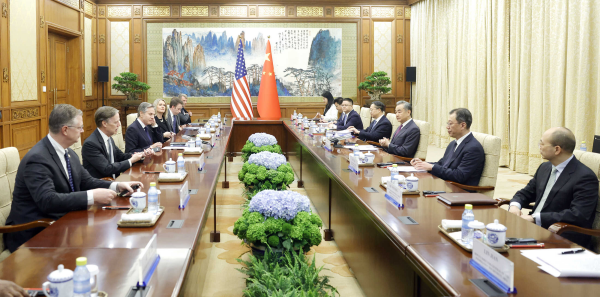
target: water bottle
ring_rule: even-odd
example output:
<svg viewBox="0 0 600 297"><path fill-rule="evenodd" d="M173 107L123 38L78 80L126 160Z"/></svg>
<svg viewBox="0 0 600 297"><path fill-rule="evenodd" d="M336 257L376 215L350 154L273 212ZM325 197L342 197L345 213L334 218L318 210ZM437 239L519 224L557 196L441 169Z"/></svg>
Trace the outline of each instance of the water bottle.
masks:
<svg viewBox="0 0 600 297"><path fill-rule="evenodd" d="M393 185L398 186L399 183L398 178L399 174L398 170L398 166L397 164L393 164L391 169L390 170L391 176L390 181Z"/></svg>
<svg viewBox="0 0 600 297"><path fill-rule="evenodd" d="M355 157L359 157L360 153L359 144L355 144L354 148L353 149L353 153Z"/></svg>
<svg viewBox="0 0 600 297"><path fill-rule="evenodd" d="M221 118L221 114L219 110L217 117L220 121Z"/></svg>
<svg viewBox="0 0 600 297"><path fill-rule="evenodd" d="M581 151L586 152L587 150L586 142L584 141L582 141L580 148Z"/></svg>
<svg viewBox="0 0 600 297"><path fill-rule="evenodd" d="M156 188L156 183L151 181L150 186L150 187L148 191L148 213L155 215L158 213L158 192Z"/></svg>
<svg viewBox="0 0 600 297"><path fill-rule="evenodd" d="M76 264L77 266L74 272L73 279L73 287L74 291L73 297L91 297L91 292L90 273L87 267L86 268L87 262L87 257L80 257L76 259Z"/></svg>
<svg viewBox="0 0 600 297"><path fill-rule="evenodd" d="M178 173L184 173L185 171L185 162L183 158L183 154L181 153L178 154L177 165L177 169Z"/></svg>
<svg viewBox="0 0 600 297"><path fill-rule="evenodd" d="M200 139L200 135L199 133L196 137L195 141L196 145L196 147L200 147L201 149L202 145L202 140Z"/></svg>
<svg viewBox="0 0 600 297"><path fill-rule="evenodd" d="M465 210L462 215L461 239L465 244L472 244L473 234L473 233L468 230L472 229L468 226L470 222L474 221L474 214L472 210L472 205L470 204L465 204Z"/></svg>

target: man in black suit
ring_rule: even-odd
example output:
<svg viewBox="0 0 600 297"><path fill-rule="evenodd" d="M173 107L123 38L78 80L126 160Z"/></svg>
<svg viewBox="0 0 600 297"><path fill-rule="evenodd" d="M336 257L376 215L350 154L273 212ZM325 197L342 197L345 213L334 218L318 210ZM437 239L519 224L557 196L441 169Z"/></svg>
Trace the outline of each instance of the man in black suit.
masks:
<svg viewBox="0 0 600 297"><path fill-rule="evenodd" d="M108 106L103 106L98 109L95 114L95 121L97 128L85 141L82 148L83 165L93 177L97 178L110 177L116 178L121 173L130 168L132 164L140 160L145 156L145 152L141 152L130 154L125 154L116 146L111 136L117 133L121 126L119 112L116 108Z"/></svg>
<svg viewBox="0 0 600 297"><path fill-rule="evenodd" d="M167 124L170 130L170 132L172 132L176 134L182 129L180 120L178 115L179 115L183 106L183 102L177 97L173 97L170 102L169 105L170 106L166 114Z"/></svg>
<svg viewBox="0 0 600 297"><path fill-rule="evenodd" d="M569 129L561 127L556 127L548 130L541 137L539 144L541 156L548 161L541 164L535 174L526 187L516 193L510 203L509 211L529 221L546 228L557 222L563 222L586 228L592 228L598 197L599 186L597 177L592 170L576 159L573 154L576 143L575 137ZM590 236L576 233L564 232L561 236L589 248ZM531 214L522 214L521 208L528 205L535 201L535 206Z"/></svg>
<svg viewBox="0 0 600 297"><path fill-rule="evenodd" d="M359 130L352 126L347 129L357 135L360 140L367 141L377 141L385 137L389 138L391 134L392 130L392 125L390 121L385 117L385 106L382 102L378 101L373 101L370 107L370 114L372 119L374 119L368 128L364 130Z"/></svg>
<svg viewBox="0 0 600 297"><path fill-rule="evenodd" d="M137 184L142 188L141 182L109 182L94 178L81 166L78 155L68 147L77 142L83 129L82 111L68 104L60 104L55 106L49 117L49 134L36 144L25 156L20 162L16 177L11 210L6 222L7 225L21 224L44 218L57 220L70 211L83 210L94 204L108 204L116 197L117 191L127 190L133 192L131 185ZM28 230L4 234L4 241L7 248L12 252L32 237L41 231L41 227Z"/></svg>
<svg viewBox="0 0 600 297"><path fill-rule="evenodd" d="M338 120L337 124L329 123L329 127L336 130L345 130L352 126L353 127L362 130L363 126L360 116L357 112L353 110L353 100L349 98L344 98L342 104L342 116Z"/></svg>
<svg viewBox="0 0 600 297"><path fill-rule="evenodd" d="M142 102L138 107L138 117L127 129L125 137L126 147L126 153L144 152L146 156L152 154L152 149L162 147L163 136L161 132L157 127L155 120L155 110L153 105L147 102Z"/></svg>
<svg viewBox="0 0 600 297"><path fill-rule="evenodd" d="M177 116L179 117L180 125L184 125L191 124L191 121L192 113L187 111L185 108L187 104L188 99L186 94L181 94L180 93L179 98L182 102L182 106L180 114Z"/></svg>
<svg viewBox="0 0 600 297"><path fill-rule="evenodd" d="M420 129L412 119L412 104L405 101L398 101L395 110L396 114L396 118L401 124L397 129L391 140L387 138L380 139L379 142L383 149L388 153L405 157L413 158L416 153L420 140Z"/></svg>
<svg viewBox="0 0 600 297"><path fill-rule="evenodd" d="M416 169L429 171L434 175L445 180L455 182L466 185L477 186L481 177L485 161L485 155L482 145L474 137L470 131L470 127L472 122L472 116L469 110L464 108L458 108L450 111L447 126L448 135L456 139L449 144L442 158L438 162L431 164L414 158L411 163Z"/></svg>

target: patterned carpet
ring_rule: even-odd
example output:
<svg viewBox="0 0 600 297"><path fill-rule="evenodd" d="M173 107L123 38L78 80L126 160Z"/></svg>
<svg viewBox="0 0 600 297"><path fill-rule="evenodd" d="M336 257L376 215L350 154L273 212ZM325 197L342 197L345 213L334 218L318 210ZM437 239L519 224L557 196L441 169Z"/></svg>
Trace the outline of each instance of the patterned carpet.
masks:
<svg viewBox="0 0 600 297"><path fill-rule="evenodd" d="M237 174L243 164L240 156L236 157L232 163L228 163L228 170L227 179L230 183L230 189L222 189L220 185L217 190L217 226L221 233L221 243L209 244L213 246L206 250L209 258L208 270L202 296L217 297L241 296L245 286L245 275L237 271L241 266L236 260L237 258L248 259L249 250L232 232L234 223L242 214L241 204L245 201L241 196L243 187L238 181ZM323 241L320 245L313 248L308 254L310 260L315 256L317 266L325 266L321 274L331 276L331 284L336 287L343 297L364 296L362 291L351 270L345 261L343 255L338 249L334 241L327 242ZM530 180L532 176L517 173L506 168L500 168L494 197L510 198ZM427 161L437 161L443 156L444 150L431 145L428 149ZM295 187L297 183L293 182L291 190L306 195L305 189ZM220 181L224 180L224 175L222 171Z"/></svg>

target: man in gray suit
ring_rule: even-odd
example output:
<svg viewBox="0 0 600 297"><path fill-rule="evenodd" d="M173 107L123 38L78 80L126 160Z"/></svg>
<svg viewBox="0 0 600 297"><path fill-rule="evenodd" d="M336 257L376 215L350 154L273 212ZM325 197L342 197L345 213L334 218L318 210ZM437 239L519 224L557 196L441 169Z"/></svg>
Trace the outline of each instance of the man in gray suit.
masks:
<svg viewBox="0 0 600 297"><path fill-rule="evenodd" d="M379 140L380 144L383 148L388 153L405 157L413 158L417 150L420 139L420 129L414 122L411 117L412 113L412 104L405 101L398 101L395 110L396 118L401 124L394 133L391 140L386 138Z"/></svg>

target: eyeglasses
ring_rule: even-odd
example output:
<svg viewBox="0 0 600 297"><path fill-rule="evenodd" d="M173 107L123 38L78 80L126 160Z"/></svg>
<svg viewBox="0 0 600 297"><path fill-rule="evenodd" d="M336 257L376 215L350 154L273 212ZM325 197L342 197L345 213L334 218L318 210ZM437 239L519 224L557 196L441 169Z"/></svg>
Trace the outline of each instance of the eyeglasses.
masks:
<svg viewBox="0 0 600 297"><path fill-rule="evenodd" d="M346 107L350 107L353 105L346 105L342 104L341 106Z"/></svg>
<svg viewBox="0 0 600 297"><path fill-rule="evenodd" d="M68 126L66 127L78 129L79 131L84 132L84 126Z"/></svg>
<svg viewBox="0 0 600 297"><path fill-rule="evenodd" d="M447 122L447 125L445 126L450 127L456 123L451 122Z"/></svg>

